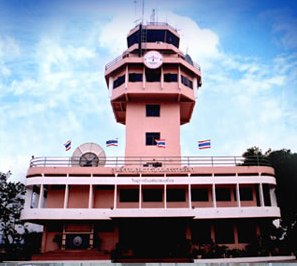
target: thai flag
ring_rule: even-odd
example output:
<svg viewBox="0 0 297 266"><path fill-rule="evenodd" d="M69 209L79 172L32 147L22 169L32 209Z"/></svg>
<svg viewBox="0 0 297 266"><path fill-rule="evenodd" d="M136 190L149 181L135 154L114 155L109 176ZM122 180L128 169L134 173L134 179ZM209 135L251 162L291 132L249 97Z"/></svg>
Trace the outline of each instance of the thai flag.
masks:
<svg viewBox="0 0 297 266"><path fill-rule="evenodd" d="M211 148L211 142L209 139L207 140L198 141L198 148L200 149L204 149Z"/></svg>
<svg viewBox="0 0 297 266"><path fill-rule="evenodd" d="M166 143L165 139L158 139L160 140L155 140L157 147L161 148L165 148L166 147Z"/></svg>
<svg viewBox="0 0 297 266"><path fill-rule="evenodd" d="M69 140L64 144L66 151L67 151L71 149L71 140Z"/></svg>
<svg viewBox="0 0 297 266"><path fill-rule="evenodd" d="M118 140L117 139L114 139L106 141L106 145L107 147L112 146L118 146Z"/></svg>

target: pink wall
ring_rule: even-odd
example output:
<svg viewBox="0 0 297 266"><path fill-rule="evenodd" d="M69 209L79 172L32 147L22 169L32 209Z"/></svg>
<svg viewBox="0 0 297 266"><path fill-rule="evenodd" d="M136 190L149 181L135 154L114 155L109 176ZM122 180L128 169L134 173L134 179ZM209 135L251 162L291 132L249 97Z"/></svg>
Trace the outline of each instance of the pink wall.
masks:
<svg viewBox="0 0 297 266"><path fill-rule="evenodd" d="M47 196L45 207L48 208L63 208L64 204L64 199L65 187L61 190L53 190L52 187L49 187L48 191Z"/></svg>
<svg viewBox="0 0 297 266"><path fill-rule="evenodd" d="M72 184L69 190L69 194L68 207L71 208L88 208L89 190L89 186L73 185Z"/></svg>
<svg viewBox="0 0 297 266"><path fill-rule="evenodd" d="M95 187L93 192L94 194L94 198L93 207L96 208L112 208L114 204L114 190L109 190L95 189Z"/></svg>
<svg viewBox="0 0 297 266"><path fill-rule="evenodd" d="M180 112L178 103L161 103L160 112L160 117L146 117L145 103L128 103L127 107L126 124L126 156L149 156L153 155L158 156L180 156ZM159 148L156 146L145 146L145 132L159 132L161 133L160 137L166 140L166 148ZM155 104L151 102L147 104Z"/></svg>
<svg viewBox="0 0 297 266"><path fill-rule="evenodd" d="M44 252L53 251L59 249L59 246L53 241L56 234L60 234L60 232L44 232L43 236L45 239L45 245L43 250L41 251Z"/></svg>

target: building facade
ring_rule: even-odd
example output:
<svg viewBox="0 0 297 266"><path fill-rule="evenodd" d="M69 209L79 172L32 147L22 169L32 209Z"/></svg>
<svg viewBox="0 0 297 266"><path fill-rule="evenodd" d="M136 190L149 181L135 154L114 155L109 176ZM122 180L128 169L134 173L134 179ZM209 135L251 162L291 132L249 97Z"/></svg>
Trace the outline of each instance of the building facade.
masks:
<svg viewBox="0 0 297 266"><path fill-rule="evenodd" d="M124 157L106 158L104 151L100 146L94 143L86 143L76 148L71 158L35 158L31 160L27 175L26 183L27 191L25 205L22 215L23 220L44 225L41 249L42 254L58 251L66 257L67 251L85 252L90 251L102 258L176 258L193 256L193 247L199 248L210 243L226 246L230 249L243 249L258 236L264 233L266 227L271 221L281 217L275 196L276 181L274 175L274 170L267 162L247 160L240 157L211 157L181 156L180 135L180 126L189 122L194 108L197 91L201 85L201 69L188 55L184 55L179 49L179 33L167 23L150 23L138 25L129 32L127 39L128 48L117 58L105 66L105 77L116 122L126 125L126 144Z"/></svg>

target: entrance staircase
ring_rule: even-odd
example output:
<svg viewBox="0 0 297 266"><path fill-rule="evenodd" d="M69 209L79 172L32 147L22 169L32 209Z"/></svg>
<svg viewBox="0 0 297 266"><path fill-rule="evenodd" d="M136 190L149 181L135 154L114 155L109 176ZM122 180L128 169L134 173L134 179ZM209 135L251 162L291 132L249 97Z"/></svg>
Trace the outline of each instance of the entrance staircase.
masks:
<svg viewBox="0 0 297 266"><path fill-rule="evenodd" d="M110 260L110 254L105 254L104 252L96 250L97 249L91 249L89 250L59 250L47 252L46 253L36 254L32 256L32 260L37 261L45 261L45 260L49 261L53 261L58 260L56 261L67 260Z"/></svg>

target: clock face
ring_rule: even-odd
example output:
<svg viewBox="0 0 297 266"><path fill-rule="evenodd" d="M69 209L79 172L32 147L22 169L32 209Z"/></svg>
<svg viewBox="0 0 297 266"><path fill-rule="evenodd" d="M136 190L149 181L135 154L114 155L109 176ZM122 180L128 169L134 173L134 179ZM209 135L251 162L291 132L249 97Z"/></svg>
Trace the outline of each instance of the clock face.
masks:
<svg viewBox="0 0 297 266"><path fill-rule="evenodd" d="M97 167L99 163L99 159L97 155L96 154L91 152L89 152L82 154L79 161L79 165L83 167Z"/></svg>
<svg viewBox="0 0 297 266"><path fill-rule="evenodd" d="M161 54L159 52L155 51L148 51L144 56L144 63L146 67L153 69L159 68L162 64L163 62L163 58Z"/></svg>

